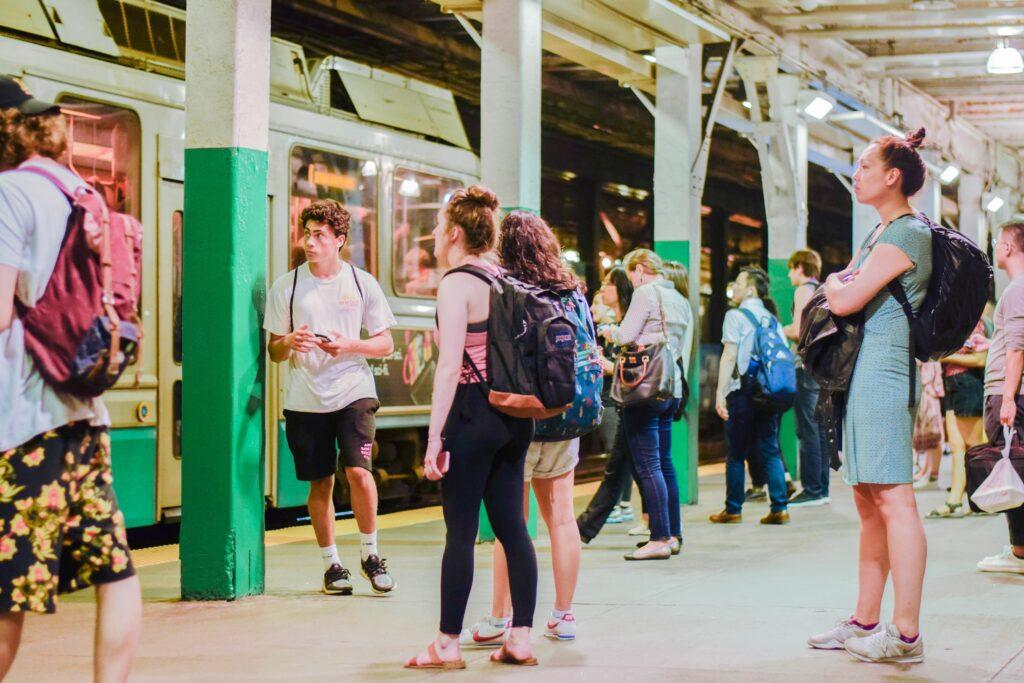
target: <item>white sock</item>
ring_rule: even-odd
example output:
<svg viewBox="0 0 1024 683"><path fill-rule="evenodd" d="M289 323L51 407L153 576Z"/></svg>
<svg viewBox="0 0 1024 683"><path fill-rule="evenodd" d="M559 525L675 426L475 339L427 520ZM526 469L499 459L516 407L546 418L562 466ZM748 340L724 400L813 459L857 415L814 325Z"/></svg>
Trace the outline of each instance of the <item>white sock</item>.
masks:
<svg viewBox="0 0 1024 683"><path fill-rule="evenodd" d="M367 534L360 533L360 548L362 560L366 560L370 555L379 555L377 548L377 532L375 531Z"/></svg>
<svg viewBox="0 0 1024 683"><path fill-rule="evenodd" d="M552 618L557 620L561 620L565 615L573 613L571 607L569 610L561 611L562 610L553 609L551 613Z"/></svg>
<svg viewBox="0 0 1024 683"><path fill-rule="evenodd" d="M511 620L511 617L497 617L489 616L488 619L491 626L495 628L506 628Z"/></svg>
<svg viewBox="0 0 1024 683"><path fill-rule="evenodd" d="M336 545L334 544L326 547L320 547L321 556L325 571L331 567L334 564L342 565Z"/></svg>

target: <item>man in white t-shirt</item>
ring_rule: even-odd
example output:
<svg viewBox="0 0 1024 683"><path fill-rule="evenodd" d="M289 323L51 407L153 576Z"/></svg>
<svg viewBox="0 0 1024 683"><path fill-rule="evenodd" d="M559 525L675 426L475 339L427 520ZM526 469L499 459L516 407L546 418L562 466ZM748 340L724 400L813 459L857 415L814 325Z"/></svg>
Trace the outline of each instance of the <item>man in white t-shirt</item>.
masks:
<svg viewBox="0 0 1024 683"><path fill-rule="evenodd" d="M0 626L0 679L4 679L17 653L25 612L54 613L58 594L95 586L98 604L94 655L96 680L126 680L132 665L141 626L141 592L128 549L124 519L114 495L110 455L109 416L101 399L81 400L46 385L26 347L25 330L14 302L30 310L43 298L58 258L71 211L70 203L46 173L73 191L86 183L57 160L65 156L68 140L66 123L58 106L34 99L14 78L0 75L0 357ZM53 644L51 655L60 656L59 645ZM45 666L34 675L45 677Z"/></svg>
<svg viewBox="0 0 1024 683"><path fill-rule="evenodd" d="M361 569L375 593L387 593L396 586L376 548L377 488L370 468L375 429L375 413L379 407L374 378L366 359L386 357L394 351L390 328L397 324L377 280L340 257L350 228L350 213L335 200L317 200L304 209L300 216L306 262L275 281L268 296L264 326L270 334L268 349L272 362L288 362L284 404L287 442L294 459L298 479L311 482L307 504L325 568L323 591L329 594L352 594L350 575L341 562L334 539L335 513L332 494L340 457L349 486L353 511L361 534ZM364 327L369 339L360 339Z"/></svg>

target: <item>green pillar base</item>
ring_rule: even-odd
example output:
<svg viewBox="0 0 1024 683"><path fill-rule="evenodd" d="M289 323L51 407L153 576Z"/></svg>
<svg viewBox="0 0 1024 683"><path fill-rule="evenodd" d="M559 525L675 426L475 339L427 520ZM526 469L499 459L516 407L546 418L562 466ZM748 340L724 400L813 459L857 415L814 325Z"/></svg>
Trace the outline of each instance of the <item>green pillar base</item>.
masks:
<svg viewBox="0 0 1024 683"><path fill-rule="evenodd" d="M478 535L478 542L493 542L496 538L485 508L481 505ZM537 502L534 494L531 488L529 499L529 515L527 521L527 527L530 537L535 540L538 534L538 511Z"/></svg>
<svg viewBox="0 0 1024 683"><path fill-rule="evenodd" d="M182 514L180 544L182 598L188 600L229 600L264 592L264 355L261 311L265 297L267 226L267 152L244 148L202 148L186 150L184 257L182 428Z"/></svg>
<svg viewBox="0 0 1024 683"><path fill-rule="evenodd" d="M784 326L793 322L792 310L794 299L794 290L788 278L788 259L768 259L768 273L770 280L770 295L777 305L780 313L780 321ZM780 430L780 443L786 468L795 482L799 480L799 452L795 424L795 413L791 410L782 415Z"/></svg>

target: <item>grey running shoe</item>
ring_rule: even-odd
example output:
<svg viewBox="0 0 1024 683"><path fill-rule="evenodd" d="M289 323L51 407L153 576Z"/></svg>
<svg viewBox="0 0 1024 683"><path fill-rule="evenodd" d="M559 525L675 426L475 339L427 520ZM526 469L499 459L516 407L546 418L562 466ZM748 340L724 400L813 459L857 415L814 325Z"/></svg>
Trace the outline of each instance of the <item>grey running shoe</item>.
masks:
<svg viewBox="0 0 1024 683"><path fill-rule="evenodd" d="M856 625L851 617L837 622L836 626L826 632L809 637L807 642L810 647L818 649L835 650L844 649L846 641L852 638L861 638L880 631L882 626L876 625L874 629L868 630Z"/></svg>
<svg viewBox="0 0 1024 683"><path fill-rule="evenodd" d="M924 658L923 638L919 635L913 643L907 643L901 639L899 631L895 625L890 624L886 629L864 637L851 638L846 641L845 648L851 655L863 661L878 663L900 663L905 664L922 662Z"/></svg>
<svg viewBox="0 0 1024 683"><path fill-rule="evenodd" d="M335 595L350 595L353 589L350 580L350 572L338 564L332 564L330 568L325 572L322 589L324 593Z"/></svg>
<svg viewBox="0 0 1024 683"><path fill-rule="evenodd" d="M388 572L386 560L376 555L369 555L366 559L361 561L361 574L370 582L372 589L375 593L381 594L389 592L395 588L396 583Z"/></svg>

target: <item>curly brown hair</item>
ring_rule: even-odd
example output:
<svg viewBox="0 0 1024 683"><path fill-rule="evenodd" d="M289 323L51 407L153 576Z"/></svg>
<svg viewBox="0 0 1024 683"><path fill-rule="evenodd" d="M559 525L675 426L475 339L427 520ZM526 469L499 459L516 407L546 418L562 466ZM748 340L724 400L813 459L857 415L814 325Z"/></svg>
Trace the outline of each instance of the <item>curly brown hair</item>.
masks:
<svg viewBox="0 0 1024 683"><path fill-rule="evenodd" d="M445 216L449 229L453 226L459 226L463 232L466 251L471 254L480 254L488 252L493 249L497 228L497 213L501 203L494 192L483 186L474 185L467 188L461 188L455 191L445 208Z"/></svg>
<svg viewBox="0 0 1024 683"><path fill-rule="evenodd" d="M504 266L512 276L526 283L558 291L578 289L586 289L580 279L563 263L559 244L552 230L540 216L524 211L513 211L504 218L500 226L499 255Z"/></svg>
<svg viewBox="0 0 1024 683"><path fill-rule="evenodd" d="M38 155L59 160L63 157L67 149L67 124L63 115L57 114L25 115L16 109L2 109L0 113L0 170L16 167L33 155Z"/></svg>
<svg viewBox="0 0 1024 683"><path fill-rule="evenodd" d="M299 224L303 229L310 220L321 223L331 228L336 237L347 237L350 228L351 216L348 210L337 201L332 199L315 200L300 213Z"/></svg>

